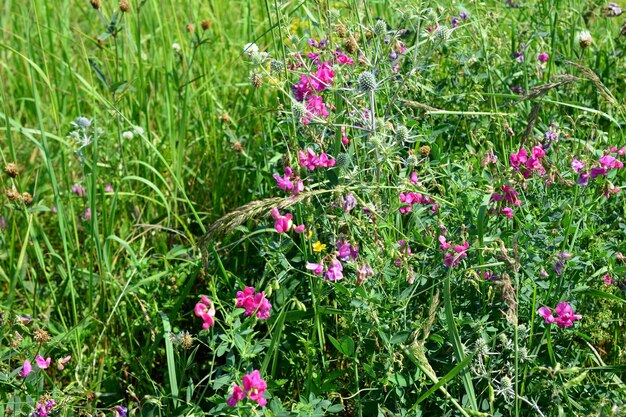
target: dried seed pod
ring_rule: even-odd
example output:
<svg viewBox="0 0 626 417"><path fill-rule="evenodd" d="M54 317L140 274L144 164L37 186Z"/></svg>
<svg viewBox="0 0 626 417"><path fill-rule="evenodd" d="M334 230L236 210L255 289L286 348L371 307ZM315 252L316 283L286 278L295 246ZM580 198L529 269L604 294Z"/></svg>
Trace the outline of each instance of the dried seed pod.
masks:
<svg viewBox="0 0 626 417"><path fill-rule="evenodd" d="M19 173L18 165L12 162L6 165L4 169L6 174L10 177L13 178L17 177Z"/></svg>

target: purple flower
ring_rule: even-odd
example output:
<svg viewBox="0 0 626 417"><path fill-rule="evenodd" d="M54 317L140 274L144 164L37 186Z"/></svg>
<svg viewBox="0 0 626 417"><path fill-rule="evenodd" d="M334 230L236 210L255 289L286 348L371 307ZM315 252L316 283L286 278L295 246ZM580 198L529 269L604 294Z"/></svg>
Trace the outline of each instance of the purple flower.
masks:
<svg viewBox="0 0 626 417"><path fill-rule="evenodd" d="M18 374L21 378L24 378L32 372L32 366L29 360L24 360L22 367Z"/></svg>
<svg viewBox="0 0 626 417"><path fill-rule="evenodd" d="M341 263L338 259L334 258L331 261L331 265L328 269L325 274L325 277L327 280L334 281L338 280L343 279L343 272L342 274L343 268Z"/></svg>
<svg viewBox="0 0 626 417"><path fill-rule="evenodd" d="M120 406L115 407L115 413L114 417L127 417L127 411L128 411L126 407L120 405Z"/></svg>
<svg viewBox="0 0 626 417"><path fill-rule="evenodd" d="M466 20L468 18L468 14L464 11L460 13L459 16L462 20Z"/></svg>
<svg viewBox="0 0 626 417"><path fill-rule="evenodd" d="M365 281L370 277L374 275L374 273L372 269L369 265L370 264L364 264L356 269L358 274L356 285L362 285L364 281Z"/></svg>
<svg viewBox="0 0 626 417"><path fill-rule="evenodd" d="M49 366L51 362L51 358L49 357L45 359L41 356L40 355L36 355L35 359L37 366L41 369L47 369Z"/></svg>
<svg viewBox="0 0 626 417"><path fill-rule="evenodd" d="M316 275L322 275L323 271L323 263L315 263L307 262L306 265L306 269L310 270Z"/></svg>
<svg viewBox="0 0 626 417"><path fill-rule="evenodd" d="M585 172L581 172L579 177L577 181L577 184L583 186L587 186L589 181L589 173Z"/></svg>
<svg viewBox="0 0 626 417"><path fill-rule="evenodd" d="M571 166L573 170L577 173L578 173L585 167L585 163L575 158L572 161Z"/></svg>
<svg viewBox="0 0 626 417"><path fill-rule="evenodd" d="M451 20L451 27L455 28L459 26L458 25L460 21L460 19L456 17L453 17Z"/></svg>
<svg viewBox="0 0 626 417"><path fill-rule="evenodd" d="M609 17L614 17L618 16L622 14L622 10L621 9L616 3L612 2L610 3L609 3L606 9L606 16Z"/></svg>
<svg viewBox="0 0 626 417"><path fill-rule="evenodd" d="M78 184L74 184L71 189L73 193L81 197L86 195L86 191L85 188L84 188Z"/></svg>
<svg viewBox="0 0 626 417"><path fill-rule="evenodd" d="M538 55L538 60L543 63L546 63L548 61L549 57L549 55L545 52L543 52Z"/></svg>
<svg viewBox="0 0 626 417"><path fill-rule="evenodd" d="M352 193L348 193L345 197L345 200L343 197L341 198L342 210L346 213L350 212L357 205L357 201L355 197Z"/></svg>

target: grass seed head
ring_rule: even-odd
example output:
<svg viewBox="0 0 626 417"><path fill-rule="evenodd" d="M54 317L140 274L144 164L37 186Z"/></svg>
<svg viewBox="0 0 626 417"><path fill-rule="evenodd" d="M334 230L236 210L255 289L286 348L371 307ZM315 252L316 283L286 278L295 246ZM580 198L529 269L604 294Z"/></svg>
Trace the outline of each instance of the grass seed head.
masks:
<svg viewBox="0 0 626 417"><path fill-rule="evenodd" d="M33 199L32 195L28 192L24 192L22 195L22 200L24 203L24 204L28 206L32 204L33 200Z"/></svg>
<svg viewBox="0 0 626 417"><path fill-rule="evenodd" d="M128 1L129 0L121 0L119 3L119 8L122 13L126 13L130 11L130 5Z"/></svg>
<svg viewBox="0 0 626 417"><path fill-rule="evenodd" d="M94 10L99 10L101 6L101 4L100 0L90 0L90 3Z"/></svg>

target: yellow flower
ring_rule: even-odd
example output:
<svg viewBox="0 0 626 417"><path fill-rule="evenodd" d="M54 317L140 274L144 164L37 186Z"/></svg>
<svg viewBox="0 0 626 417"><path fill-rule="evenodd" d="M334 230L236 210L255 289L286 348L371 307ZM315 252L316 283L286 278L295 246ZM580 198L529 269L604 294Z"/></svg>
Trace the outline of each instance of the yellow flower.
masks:
<svg viewBox="0 0 626 417"><path fill-rule="evenodd" d="M326 245L324 244L322 244L319 240L313 244L312 247L314 252L319 252L323 251L326 247Z"/></svg>

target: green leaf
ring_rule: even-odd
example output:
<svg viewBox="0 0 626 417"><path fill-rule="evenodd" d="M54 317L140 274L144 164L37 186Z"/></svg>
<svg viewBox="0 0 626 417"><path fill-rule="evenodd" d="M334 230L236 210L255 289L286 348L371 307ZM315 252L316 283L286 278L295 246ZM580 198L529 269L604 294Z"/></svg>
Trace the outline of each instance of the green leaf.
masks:
<svg viewBox="0 0 626 417"><path fill-rule="evenodd" d="M347 356L353 356L355 349L354 341L351 337L345 336L339 341L332 336L328 335L329 339L336 349L341 353Z"/></svg>

